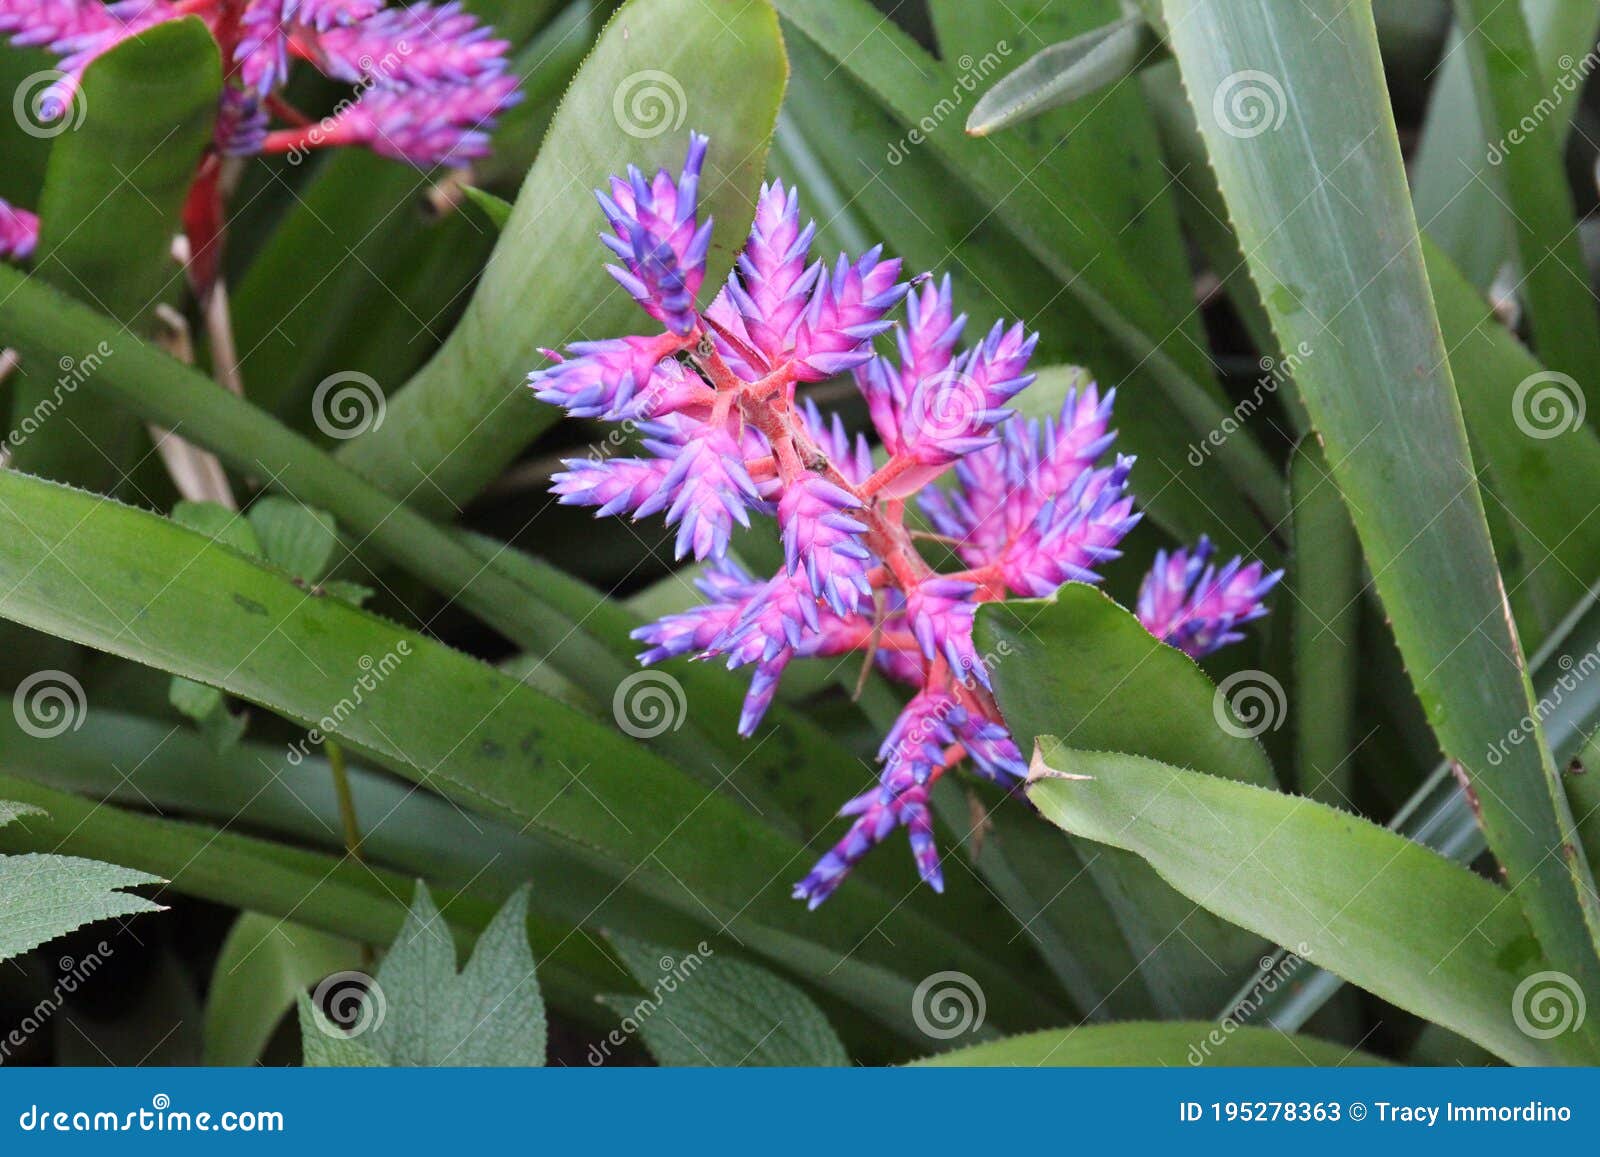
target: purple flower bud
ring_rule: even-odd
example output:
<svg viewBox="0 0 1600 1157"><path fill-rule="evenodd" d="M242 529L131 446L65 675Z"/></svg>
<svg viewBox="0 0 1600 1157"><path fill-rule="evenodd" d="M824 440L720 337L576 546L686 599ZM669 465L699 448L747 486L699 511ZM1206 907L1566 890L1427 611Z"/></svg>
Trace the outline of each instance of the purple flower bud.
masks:
<svg viewBox="0 0 1600 1157"><path fill-rule="evenodd" d="M883 316L900 300L908 287L897 281L901 264L898 259L879 261L882 247L875 247L853 265L841 254L831 276L820 275L800 321L792 348L798 363L796 378L802 381L819 381L859 366L872 357L871 339L891 325Z"/></svg>
<svg viewBox="0 0 1600 1157"><path fill-rule="evenodd" d="M926 783L945 763L945 747L956 741L954 724L966 713L951 696L942 692L923 690L911 699L903 709L879 749L878 758L884 765L883 779L886 784L896 782L901 772L908 772L916 784Z"/></svg>
<svg viewBox="0 0 1600 1157"><path fill-rule="evenodd" d="M32 255L38 242L39 219L35 214L12 206L0 199L0 259L25 260Z"/></svg>
<svg viewBox="0 0 1600 1157"><path fill-rule="evenodd" d="M841 616L855 611L863 600L871 601L871 588L865 573L872 556L862 541L867 526L845 512L861 510L855 496L818 475L809 474L788 486L778 504L778 518L782 533L787 571L792 575L802 565L811 590Z"/></svg>
<svg viewBox="0 0 1600 1157"><path fill-rule="evenodd" d="M591 505L599 507L596 517L627 513L637 516L638 509L661 492L673 463L660 459L635 459L631 458L596 460L579 458L563 460L567 470L552 476L552 487L562 505Z"/></svg>
<svg viewBox="0 0 1600 1157"><path fill-rule="evenodd" d="M924 581L907 593L906 615L913 634L924 655L931 660L941 655L958 679L974 679L986 688L989 684L988 674L974 646L972 632L977 603L971 600L978 587L973 583L955 579L934 577Z"/></svg>
<svg viewBox="0 0 1600 1157"><path fill-rule="evenodd" d="M440 6L416 4L405 7L383 8L364 19L327 24L301 39L317 67L332 78L355 84L370 83L383 87L404 88L473 85L506 72L509 42L494 37L494 31L454 1ZM310 24L307 16L322 17L328 13L314 6L313 11L296 10L294 19Z"/></svg>
<svg viewBox="0 0 1600 1157"><path fill-rule="evenodd" d="M857 863L897 827L907 827L920 877L937 892L943 892L943 879L934 841L927 789L902 772L885 784L847 802L839 814L857 817L847 833L794 888L793 897L806 900L809 908L814 910L834 892Z"/></svg>
<svg viewBox="0 0 1600 1157"><path fill-rule="evenodd" d="M475 84L436 90L417 89L405 90L371 89L336 119L327 139L340 143L365 145L377 153L423 168L439 165L457 166L488 154L489 135L499 114L521 99L516 76L495 76Z"/></svg>
<svg viewBox="0 0 1600 1157"><path fill-rule="evenodd" d="M1026 779L1028 766L1009 730L1002 724L966 711L955 723L956 739L966 751L978 773L985 778L1002 786L1011 787Z"/></svg>
<svg viewBox="0 0 1600 1157"><path fill-rule="evenodd" d="M666 509L666 523L679 526L674 555L680 558L690 551L696 559L724 556L734 523L749 526L747 508L761 499L745 468L740 448L725 428L703 425L691 432L679 447L658 439L645 443L652 452L672 460L658 492L636 510L640 516Z"/></svg>
<svg viewBox="0 0 1600 1157"><path fill-rule="evenodd" d="M627 179L613 178L610 195L597 190L596 196L614 232L600 238L625 264L606 268L649 314L676 334L688 334L696 324L695 301L702 281L712 226L710 218L700 225L697 221L698 184L709 139L692 132L685 164L676 181L663 169L648 183L637 167L629 167Z"/></svg>
<svg viewBox="0 0 1600 1157"><path fill-rule="evenodd" d="M727 559L718 559L711 563L694 584L710 601L690 610L670 615L632 632L632 637L652 645L639 656L641 663L648 665L669 658L687 654L704 655L743 618L751 601L764 591L767 584L753 580L737 563Z"/></svg>
<svg viewBox="0 0 1600 1157"><path fill-rule="evenodd" d="M858 486L866 482L873 472L874 466L871 448L864 435L857 434L853 444L839 415L835 413L825 419L811 398L800 400L798 410L802 426L818 448L851 483Z"/></svg>
<svg viewBox="0 0 1600 1157"><path fill-rule="evenodd" d="M1113 467L1081 474L1070 490L1047 501L1026 528L1010 537L997 560L1007 586L1018 593L1038 597L1048 595L1064 582L1099 583L1100 577L1094 568L1121 555L1116 546L1142 516L1133 512L1133 500L1126 492L1126 481L1134 459L1121 457Z"/></svg>
<svg viewBox="0 0 1600 1157"><path fill-rule="evenodd" d="M567 348L572 358L556 358L555 364L531 374L527 382L541 401L561 406L575 417L614 420L655 417L710 398L710 391L696 376L686 373L675 360L663 357L666 346L659 337L627 337L590 342L577 342Z"/></svg>
<svg viewBox="0 0 1600 1157"><path fill-rule="evenodd" d="M762 187L749 239L726 286L729 299L738 314L748 343L765 356L770 366L784 359L793 344L795 328L809 303L810 293L822 270L821 263L808 265L810 245L815 232L814 222L800 228L797 194L777 181Z"/></svg>
<svg viewBox="0 0 1600 1157"><path fill-rule="evenodd" d="M1267 613L1261 599L1281 580L1282 570L1267 574L1259 561L1244 565L1238 556L1219 569L1209 563L1215 546L1204 536L1192 550L1160 551L1140 590L1137 613L1144 626L1158 638L1198 659L1244 637L1236 628Z"/></svg>
<svg viewBox="0 0 1600 1157"><path fill-rule="evenodd" d="M352 24L372 16L384 8L386 0L297 0L294 15L297 21L311 28L321 31Z"/></svg>

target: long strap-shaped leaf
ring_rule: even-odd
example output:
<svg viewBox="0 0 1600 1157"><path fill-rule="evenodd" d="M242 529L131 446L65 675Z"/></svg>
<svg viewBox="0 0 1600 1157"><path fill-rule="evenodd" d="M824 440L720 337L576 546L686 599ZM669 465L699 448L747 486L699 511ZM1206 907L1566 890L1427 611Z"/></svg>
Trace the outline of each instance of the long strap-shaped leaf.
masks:
<svg viewBox="0 0 1600 1157"><path fill-rule="evenodd" d="M1171 39L1223 192L1283 347L1310 346L1296 377L1352 515L1402 653L1441 746L1475 785L1486 835L1550 960L1592 991L1600 990L1600 964L1595 957L1595 885L1575 843L1573 819L1537 725L1527 674L1495 563L1461 416L1425 273L1368 5L1325 0L1287 6L1264 0L1165 0ZM1246 127L1233 117L1241 83L1273 102L1267 121ZM1534 721L1537 742L1521 745L1497 766L1488 760L1495 743L1526 719Z"/></svg>
<svg viewBox="0 0 1600 1157"><path fill-rule="evenodd" d="M997 1017L1023 1024L1050 1009L980 955L863 882L839 893L820 918L788 897L790 881L809 859L808 850L629 739L469 657L333 599L314 596L254 560L166 520L85 493L5 472L0 487L0 616L223 689L337 739L385 767L471 809L545 836L692 917L758 936L764 927L826 950L817 982L831 984L855 958L877 962L909 980L954 965L981 977ZM873 1010L911 1033L908 999ZM88 576L115 576L88 586Z"/></svg>
<svg viewBox="0 0 1600 1157"><path fill-rule="evenodd" d="M1461 1033L1517 1064L1593 1063L1600 1031L1592 1020L1543 1041L1529 1033L1527 978L1549 970L1523 918L1504 891L1466 869L1371 823L1312 801L1137 757L1072 749L1047 736L1040 741L1040 758L1054 771L1092 777L1088 780L1036 779L1027 792L1048 818L1069 832L1127 849L1145 858L1170 884L1212 911L1294 950L1301 959L1327 968L1398 1005Z"/></svg>

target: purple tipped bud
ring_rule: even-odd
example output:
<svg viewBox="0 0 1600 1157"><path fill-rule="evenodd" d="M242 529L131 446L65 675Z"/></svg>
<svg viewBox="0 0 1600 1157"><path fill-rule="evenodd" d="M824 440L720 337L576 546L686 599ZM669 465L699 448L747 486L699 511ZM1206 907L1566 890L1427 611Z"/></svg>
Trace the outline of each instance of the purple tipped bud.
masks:
<svg viewBox="0 0 1600 1157"><path fill-rule="evenodd" d="M601 238L624 264L607 268L648 313L677 334L688 334L696 324L695 301L701 284L711 235L711 221L697 222L698 184L708 143L707 137L692 132L684 166L676 181L663 169L648 183L638 169L630 167L626 180L613 177L609 194L597 191L596 195L614 232Z"/></svg>
<svg viewBox="0 0 1600 1157"><path fill-rule="evenodd" d="M787 487L778 505L778 518L782 533L787 570L791 575L802 566L812 592L840 615L850 614L871 597L871 588L865 573L872 557L862 541L867 527L847 512L860 510L859 502L853 495L818 475L809 474Z"/></svg>
<svg viewBox="0 0 1600 1157"><path fill-rule="evenodd" d="M1198 659L1244 637L1236 628L1268 613L1262 601L1282 577L1282 571L1267 573L1258 561L1245 565L1237 556L1219 569L1209 563L1215 547L1203 536L1193 550L1159 551L1154 564L1142 584L1138 602L1139 620L1158 638Z"/></svg>
<svg viewBox="0 0 1600 1157"><path fill-rule="evenodd" d="M35 214L12 206L0 199L0 259L25 260L32 255L38 242L39 220Z"/></svg>

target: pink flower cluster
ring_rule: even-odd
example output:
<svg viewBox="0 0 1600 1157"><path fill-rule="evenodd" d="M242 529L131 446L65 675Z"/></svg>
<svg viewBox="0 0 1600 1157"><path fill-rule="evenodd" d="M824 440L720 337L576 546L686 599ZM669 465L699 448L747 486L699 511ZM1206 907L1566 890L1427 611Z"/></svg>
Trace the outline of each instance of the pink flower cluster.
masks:
<svg viewBox="0 0 1600 1157"><path fill-rule="evenodd" d="M963 350L964 317L954 314L949 279L902 282L900 264L876 250L829 265L810 256L815 226L801 224L796 194L776 181L762 189L750 235L731 276L704 310L697 305L713 223L697 219L698 188L708 141L694 134L681 174L629 172L597 195L610 228L601 238L618 259L610 272L665 332L574 344L529 380L538 397L578 416L631 423L642 432L645 457L571 460L553 482L561 501L637 518L659 513L676 529L677 554L711 561L698 582L707 602L638 630L647 664L677 656L716 657L754 672L739 731L754 733L792 659L863 654L914 692L881 746L879 783L841 809L854 823L794 890L813 907L825 900L869 849L904 826L922 879L943 889L928 792L940 776L963 759L982 777L1010 788L1026 776L1026 761L1000 715L972 635L976 608L985 600L1046 595L1065 582L1092 582L1139 518L1127 489L1131 458L1099 465L1115 437L1109 426L1114 395L1091 386L1068 394L1056 419L1017 420L1006 404L1034 380L1026 368L1037 338L999 323ZM1240 637L1236 627L1265 613L1261 600L1279 576L1236 560L1216 569L1204 540L1195 550L1160 555L1139 599L1140 620L1159 637L1197 657ZM795 393L800 384L851 374L867 405L882 453ZM772 577L753 577L728 556L731 536L754 516L775 517L786 561ZM955 573L937 573L917 545L905 508L913 496L936 533L924 536L963 564ZM877 352L878 338L892 338L895 355ZM904 300L904 320L888 316Z"/></svg>

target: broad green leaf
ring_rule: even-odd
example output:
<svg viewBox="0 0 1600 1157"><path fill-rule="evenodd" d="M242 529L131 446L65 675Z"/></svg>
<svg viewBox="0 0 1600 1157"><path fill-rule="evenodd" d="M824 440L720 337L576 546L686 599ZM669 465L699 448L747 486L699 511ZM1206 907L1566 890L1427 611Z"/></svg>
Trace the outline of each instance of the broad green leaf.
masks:
<svg viewBox="0 0 1600 1157"><path fill-rule="evenodd" d="M1031 752L1038 736L1067 731L1074 746L1144 755L1265 786L1275 783L1272 769L1255 736L1284 722L1283 692L1267 674L1255 671L1235 689L1215 687L1190 658L1158 641L1130 614L1097 589L1068 583L1052 599L987 605L980 610L975 638L993 678L997 701L1023 752ZM1124 977L1133 976L1166 1015L1194 1014L1217 1006L1261 956L1260 940L1216 919L1179 896L1133 855L1080 843L1048 854L1053 873L1029 864L1036 906L1048 907L1061 937L1094 962L1086 966L1102 975L1133 962L1096 1001L1117 1016L1137 1012L1143 996L1122 991ZM1078 890L1092 883L1103 895L1124 944L1088 940L1073 926L1071 910L1054 906L1056 891L1069 884ZM1247 710L1243 726L1226 713L1234 703Z"/></svg>
<svg viewBox="0 0 1600 1157"><path fill-rule="evenodd" d="M185 716L195 721L215 749L224 750L241 739L247 726L246 717L233 715L228 709L225 696L220 690L176 675L170 683L168 698L173 707Z"/></svg>
<svg viewBox="0 0 1600 1157"><path fill-rule="evenodd" d="M331 515L283 497L265 496L251 505L247 517L259 543L261 556L303 583L316 583L328 570L338 543L338 528Z"/></svg>
<svg viewBox="0 0 1600 1157"><path fill-rule="evenodd" d="M1293 550L1288 582L1289 599L1280 600L1292 619L1294 672L1293 687L1296 785L1302 794L1332 806L1358 811L1350 797L1354 766L1359 623L1363 580L1359 545L1340 494L1319 445L1307 438L1297 448L1290 468Z"/></svg>
<svg viewBox="0 0 1600 1157"><path fill-rule="evenodd" d="M725 796L713 793L635 741L455 651L333 600L314 596L257 563L165 520L13 473L0 479L0 575L16 585L0 603L0 614L226 690L339 740L348 748L462 805L573 847L680 911L788 933L832 950L819 982L842 984L852 958L881 961L908 979L953 961L995 984L996 1019L1026 1020L1039 1002L1015 988L980 954L862 881L836 895L820 920L789 897L789 883L808 850ZM119 576L106 590L90 591L72 576L92 569ZM878 1009L910 1034L907 1005Z"/></svg>
<svg viewBox="0 0 1600 1157"><path fill-rule="evenodd" d="M1490 132L1506 143L1484 178L1494 185L1509 217L1520 266L1520 289L1527 302L1535 346L1546 366L1584 382L1600 381L1600 322L1591 293L1573 291L1590 283L1577 235L1575 211L1564 163L1564 142L1559 132L1528 132L1522 127L1547 98L1544 74L1518 4L1509 0L1454 0L1459 24L1466 30L1462 50L1468 58L1479 109Z"/></svg>
<svg viewBox="0 0 1600 1157"><path fill-rule="evenodd" d="M174 505L170 516L174 522L224 543L245 554L260 557L266 557L251 521L240 514L216 503L183 501Z"/></svg>
<svg viewBox="0 0 1600 1157"><path fill-rule="evenodd" d="M165 910L162 906L121 889L162 882L156 877L112 864L56 854L0 855L0 961L7 960L89 923L110 918ZM27 803L0 800L0 828L14 823L25 827L47 815L43 809Z"/></svg>
<svg viewBox="0 0 1600 1157"><path fill-rule="evenodd" d="M824 1014L804 993L761 967L715 954L703 940L694 950L682 951L613 934L609 942L646 995L620 995L601 998L606 1005L623 1017L622 1032L637 1031L659 1064L670 1066L846 1066L850 1060Z"/></svg>
<svg viewBox="0 0 1600 1157"><path fill-rule="evenodd" d="M1522 914L1500 889L1469 870L1353 815L1310 801L1143 758L1071 749L1046 736L1039 756L1048 769L1091 779L1037 778L1027 792L1050 820L1069 832L1129 850L1145 858L1168 882L1198 903L1409 1011L1458 1031L1514 1063L1592 1062L1596 1052L1594 1026L1545 1041L1523 1032L1522 981L1548 968Z"/></svg>
<svg viewBox="0 0 1600 1157"><path fill-rule="evenodd" d="M1132 15L1053 45L1038 52L986 91L968 116L965 129L970 135L985 136L1021 121L1098 92L1120 81L1158 57L1161 43L1142 16Z"/></svg>
<svg viewBox="0 0 1600 1157"><path fill-rule="evenodd" d="M916 1062L917 1067L1062 1067L1247 1066L1270 1067L1322 1066L1333 1067L1382 1065L1387 1063L1366 1053L1312 1037L1283 1033L1262 1027L1207 1021L1127 1022L1032 1033L950 1051Z"/></svg>
<svg viewBox="0 0 1600 1157"><path fill-rule="evenodd" d="M1103 125L1102 149L1092 150L1076 166L1066 167L1060 125L1080 123L1090 112L1075 106L1027 123L1019 131L980 140L965 136L957 103L974 77L999 68L996 38L954 40L947 28L1004 26L1013 37L1039 37L1039 21L1084 20L1085 7L1032 3L1022 6L1041 14L1032 21L972 4L945 3L937 7L945 64L936 61L865 0L776 0L776 8L896 114L903 136L889 145L900 154L926 145L946 164L952 178L980 196L1004 224L1118 343L1162 385L1166 404L1176 416L1173 433L1178 445L1215 427L1226 412L1194 325L1186 278L1153 282L1142 272L1153 259L1167 269L1175 254L1155 239L1138 261L1090 205L1103 210L1110 186L1086 184L1081 192L1076 178L1111 155L1122 155L1148 136L1149 128L1127 119ZM1256 507L1270 516L1282 508L1282 496L1272 464L1250 438L1230 439L1222 453L1224 471ZM1164 220L1171 206L1159 187L1148 195ZM1093 27L1117 16L1115 4L1096 7ZM1139 209L1122 201L1115 217L1138 219ZM1175 475L1184 471L1181 453L1163 462ZM965 73L956 71L963 51L973 58ZM1137 103L1135 91L1118 97Z"/></svg>
<svg viewBox="0 0 1600 1157"><path fill-rule="evenodd" d="M1504 527L1495 544L1508 595L1522 636L1533 641L1545 638L1585 595L1600 570L1600 440L1584 420L1585 392L1575 381L1545 370L1501 323L1490 307L1428 236L1424 236L1424 257L1476 463L1481 467L1482 489L1492 531L1497 523Z"/></svg>
<svg viewBox="0 0 1600 1157"><path fill-rule="evenodd" d="M1509 143L1498 142L1499 133L1486 130L1487 119L1480 113L1468 56L1462 44L1462 29L1454 28L1434 80L1419 147L1410 165L1416 213L1425 228L1479 291L1486 291L1512 250L1505 202L1495 192L1493 169ZM1582 78L1574 66L1592 52L1600 26L1600 5L1570 0L1521 0L1538 56L1538 82L1550 102L1520 110L1540 118L1533 131L1560 143L1567 135Z"/></svg>
<svg viewBox="0 0 1600 1157"><path fill-rule="evenodd" d="M385 1062L377 1052L360 1038L347 1035L320 1010L316 1008L305 993L298 993L297 998L298 1016L302 1039L303 1065L308 1068L368 1068L385 1067Z"/></svg>
<svg viewBox="0 0 1600 1157"><path fill-rule="evenodd" d="M515 893L481 935L464 970L457 972L454 942L438 921L439 913L424 885L418 884L408 918L367 991L349 994L360 1006L344 1010L334 1023L350 1025L350 1041L362 1047L361 1064L376 1063L387 1066L465 1067L482 1066L518 1067L543 1066L546 1054L546 1015L526 931L527 889ZM329 1036L327 1024L315 1020L308 1026L302 997L302 1030L308 1064L351 1064L345 1040ZM317 1037L330 1038L332 1045L321 1044Z"/></svg>
<svg viewBox="0 0 1600 1157"><path fill-rule="evenodd" d="M182 273L170 258L170 249L194 170L211 135L222 72L217 47L203 23L193 18L160 24L94 60L62 120L43 127L56 134L39 207L41 230L34 268L38 276L126 325L142 329L162 298L182 284ZM24 363L14 402L13 429L33 415L39 428L13 448L14 466L107 490L120 482L141 429L126 413L99 405L79 388L93 370L88 347L74 350L70 361Z"/></svg>
<svg viewBox="0 0 1600 1157"><path fill-rule="evenodd" d="M1464 427L1426 277L1368 8L1325 0L1290 7L1257 0L1165 0L1173 47L1239 236L1283 346L1311 348L1295 375L1357 529L1398 645L1440 745L1476 786L1488 839L1552 964L1588 987L1600 987L1594 881L1572 841L1573 818L1535 723L1535 739L1495 766L1487 761L1495 742L1534 714L1530 688L1495 561ZM1251 73L1259 90L1278 95L1264 129L1251 135L1231 118L1231 97Z"/></svg>
<svg viewBox="0 0 1600 1157"><path fill-rule="evenodd" d="M512 213L513 208L512 204L482 189L469 185L464 191L468 203L481 213L497 234L503 230Z"/></svg>
<svg viewBox="0 0 1600 1157"><path fill-rule="evenodd" d="M239 916L222 945L207 993L204 1024L204 1064L211 1066L245 1066L257 1063L281 1020L305 990L327 975L359 967L362 951L356 942L274 917L246 911Z"/></svg>
<svg viewBox="0 0 1600 1157"><path fill-rule="evenodd" d="M706 285L718 285L745 239L787 70L776 18L765 3L730 8L713 0L631 0L614 15L565 96L467 311L437 356L388 402L386 420L340 450L343 460L384 487L406 494L423 510L448 512L495 476L528 442L558 419L559 411L535 402L522 386L527 374L542 362L537 350L580 337L606 337L636 329L644 315L604 271L604 252L593 238L602 221L590 192L633 163L646 171L681 165L689 130L707 133L712 141L700 187L701 213L717 220ZM561 292L548 292L551 277L561 278Z"/></svg>

